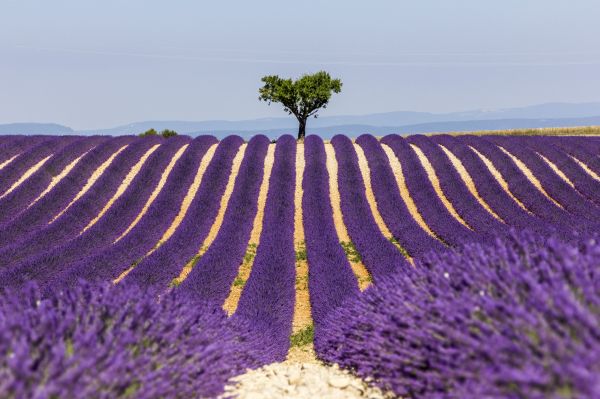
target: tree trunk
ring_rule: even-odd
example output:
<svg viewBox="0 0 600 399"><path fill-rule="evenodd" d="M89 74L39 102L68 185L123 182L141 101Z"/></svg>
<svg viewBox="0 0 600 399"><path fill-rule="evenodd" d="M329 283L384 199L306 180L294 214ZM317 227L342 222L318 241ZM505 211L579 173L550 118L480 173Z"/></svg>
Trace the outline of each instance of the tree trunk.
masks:
<svg viewBox="0 0 600 399"><path fill-rule="evenodd" d="M305 136L306 125L306 121L305 119L303 120L299 120L299 127L297 140L303 140Z"/></svg>

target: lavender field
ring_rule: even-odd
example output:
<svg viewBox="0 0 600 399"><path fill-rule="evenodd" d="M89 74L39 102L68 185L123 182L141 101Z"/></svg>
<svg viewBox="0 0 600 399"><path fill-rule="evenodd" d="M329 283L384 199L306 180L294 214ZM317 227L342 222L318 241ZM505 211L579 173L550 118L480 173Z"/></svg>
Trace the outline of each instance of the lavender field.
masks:
<svg viewBox="0 0 600 399"><path fill-rule="evenodd" d="M0 353L0 398L127 398L220 397L231 378L277 362L312 362L340 367L392 398L600 398L600 137L439 135L334 137L330 142L313 135L300 142L286 135L273 142L259 134L246 142L234 135L219 141L215 137L0 136Z"/></svg>

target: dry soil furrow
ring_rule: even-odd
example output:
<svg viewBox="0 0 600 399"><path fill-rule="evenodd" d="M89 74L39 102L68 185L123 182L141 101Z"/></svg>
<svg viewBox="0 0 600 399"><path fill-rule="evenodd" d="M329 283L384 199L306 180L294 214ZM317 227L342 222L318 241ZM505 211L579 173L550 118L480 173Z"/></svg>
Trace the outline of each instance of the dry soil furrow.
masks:
<svg viewBox="0 0 600 399"><path fill-rule="evenodd" d="M471 230L473 230L466 222L458 213L455 209L451 202L448 200L443 191L436 173L433 167L425 155L420 148L413 144L410 144L411 147L416 154L421 164L424 168L431 183L436 193L450 214L458 221L463 225Z"/></svg>
<svg viewBox="0 0 600 399"><path fill-rule="evenodd" d="M302 183L305 165L304 150L304 143L298 143L296 153L296 171L294 205L295 205L294 224L294 240L296 255L296 280L295 303L294 314L292 324L292 334L300 334L305 333L312 328L313 322L311 312L310 297L308 283L308 269L309 267L306 255L305 240L303 224L302 203L303 194ZM304 345L296 345L291 347L286 360L296 362L312 362L316 361L312 341Z"/></svg>
<svg viewBox="0 0 600 399"><path fill-rule="evenodd" d="M74 160L63 169L59 175L53 176L50 183L46 189L40 194L38 196L35 200L31 202L28 206L29 207L33 205L47 194L65 177L69 174L80 161L89 151L87 151Z"/></svg>
<svg viewBox="0 0 600 399"><path fill-rule="evenodd" d="M558 208L564 209L564 207L548 194L543 187L540 182L530 169L519 159L511 153L501 146L498 146L502 152L509 156L521 171L527 178L535 187L539 191L548 199L555 204Z"/></svg>
<svg viewBox="0 0 600 399"><path fill-rule="evenodd" d="M353 145L358 158L358 163L365 187L365 195L369 204L374 219L382 234L395 245L402 254L406 257L409 262L413 263L412 257L408 256L408 252L394 239L393 235L386 224L378 209L376 199L371 184L369 164L362 148L358 144L354 143Z"/></svg>
<svg viewBox="0 0 600 399"><path fill-rule="evenodd" d="M154 201L161 191L167 180L172 170L179 159L183 154L187 148L188 148L189 144L185 144L177 151L163 172L159 181L157 185L147 200L139 214L137 216L127 228L114 242L115 243L117 242L127 235L137 224L145 214Z"/></svg>
<svg viewBox="0 0 600 399"><path fill-rule="evenodd" d="M117 201L126 190L137 175L151 154L159 148L161 144L156 144L147 151L140 159L130 170L122 182L113 196L105 205L98 215L92 220L88 224L79 234L82 234L100 220L101 217L108 211L115 201Z"/></svg>
<svg viewBox="0 0 600 399"><path fill-rule="evenodd" d="M49 155L30 168L15 182L12 185L7 191L0 196L0 199L4 197L9 194L18 187L33 174L39 170L53 155Z"/></svg>
<svg viewBox="0 0 600 399"><path fill-rule="evenodd" d="M245 283L249 278L256 250L260 241L264 212L271 174L274 162L275 144L270 144L264 162L264 170L263 179L260 186L257 207L257 212L253 221L253 227L251 232L246 254L242 263L239 268L238 273L230 290L230 292L223 305L223 309L231 316L235 312Z"/></svg>
<svg viewBox="0 0 600 399"><path fill-rule="evenodd" d="M503 189L518 205L520 207L531 215L533 213L528 209L525 206L519 199L515 197L513 193L511 192L507 182L502 175L489 159L472 146L468 146L484 163L488 169Z"/></svg>
<svg viewBox="0 0 600 399"><path fill-rule="evenodd" d="M326 165L329 176L330 197L333 214L334 223L339 240L343 245L348 257L352 269L358 281L360 290L363 291L370 286L372 279L365 265L360 261L358 256L349 236L343 217L341 209L341 200L338 187L338 165L333 146L329 143L324 144L326 155Z"/></svg>
<svg viewBox="0 0 600 399"><path fill-rule="evenodd" d="M572 188L575 189L575 187L571 180L558 168L558 166L548 159L541 154L539 153L535 153L543 159L545 163L549 165L552 170L564 181Z"/></svg>
<svg viewBox="0 0 600 399"><path fill-rule="evenodd" d="M393 151L389 146L382 144L382 147L387 157L394 175L400 194L408 209L413 218L422 229L433 238L439 239L424 220L411 196L405 181L400 161L396 157Z"/></svg>
<svg viewBox="0 0 600 399"><path fill-rule="evenodd" d="M485 210L498 220L505 224L505 221L493 211L489 205L480 195L477 190L472 178L460 160L452 152L442 145L439 145L448 157L451 162L465 184L467 188Z"/></svg>
<svg viewBox="0 0 600 399"><path fill-rule="evenodd" d="M588 167L589 166L577 158L571 155L569 155L583 170L593 178L596 180L600 181L600 176Z"/></svg>
<svg viewBox="0 0 600 399"><path fill-rule="evenodd" d="M184 266L179 276L173 280L174 285L178 285L185 280L193 268L198 259L202 256L214 241L223 222L224 216L228 206L235 184L242 161L247 147L247 143L243 143L239 148L237 153L232 162L232 167L225 190L221 198L219 206L219 210L211 227L207 236L204 240L195 257Z"/></svg>
<svg viewBox="0 0 600 399"><path fill-rule="evenodd" d="M155 251L161 244L169 239L173 235L185 216L198 190L205 172L213 157L217 147L218 143L214 143L207 151L204 155L201 161L193 181L188 190L180 206L180 210L169 227L165 232L161 238L152 249L145 254L143 258L147 257ZM122 280L133 270L135 266L131 266L112 281L114 284L118 284Z"/></svg>
<svg viewBox="0 0 600 399"><path fill-rule="evenodd" d="M107 168L111 165L114 160L128 145L124 145L118 150L113 154L94 171L80 191L76 195L69 203L69 204L56 215L53 218L48 224L50 224L60 217L64 213L90 189L95 183L103 174Z"/></svg>
<svg viewBox="0 0 600 399"><path fill-rule="evenodd" d="M12 157L8 159L1 163L0 164L0 170L1 170L7 166L15 160L20 154L17 154Z"/></svg>

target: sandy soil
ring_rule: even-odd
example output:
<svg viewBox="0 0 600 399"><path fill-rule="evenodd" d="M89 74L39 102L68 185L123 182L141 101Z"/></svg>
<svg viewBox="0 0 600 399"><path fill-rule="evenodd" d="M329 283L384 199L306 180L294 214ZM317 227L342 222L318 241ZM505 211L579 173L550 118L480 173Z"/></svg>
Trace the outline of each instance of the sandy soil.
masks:
<svg viewBox="0 0 600 399"><path fill-rule="evenodd" d="M495 218L503 223L506 223L501 217L494 212L486 201L482 198L478 192L474 183L470 175L460 160L452 152L442 145L439 145L448 157L451 162L463 181L470 192L477 200L483 208Z"/></svg>
<svg viewBox="0 0 600 399"><path fill-rule="evenodd" d="M157 150L160 144L156 144L147 151L140 159L130 170L122 182L113 196L105 205L98 215L91 221L88 224L80 233L81 234L93 226L110 208L116 200L122 196L133 180L137 175L147 160L153 152Z"/></svg>
<svg viewBox="0 0 600 399"><path fill-rule="evenodd" d="M411 147L417 155L420 162L424 168L433 187L436 193L450 214L458 221L463 225L471 230L473 230L464 220L457 212L450 201L446 197L442 189L438 178L433 167L425 155L420 148L413 144L410 144Z"/></svg>
<svg viewBox="0 0 600 399"><path fill-rule="evenodd" d="M470 146L469 147L484 163L493 176L497 181L505 192L519 205L522 209L531 214L531 213L518 198L516 198L510 190L508 184L501 174L487 157L478 151L474 147Z"/></svg>
<svg viewBox="0 0 600 399"><path fill-rule="evenodd" d="M235 281L243 282L247 281L250 275L256 249L260 242L264 212L268 191L269 183L274 162L275 144L270 144L265 158L264 165L263 179L260 186L257 207L257 211L253 223L253 228L251 232L248 247L248 251L242 263L239 268ZM230 315L234 313L237 307L243 288L243 284L237 284L234 282L230 290L230 292L223 305L223 309Z"/></svg>
<svg viewBox="0 0 600 399"><path fill-rule="evenodd" d="M351 243L351 240L344 222L341 207L341 201L338 186L338 165L333 146L327 143L325 145L326 157L326 165L329 176L330 199L333 212L334 225L340 242ZM363 291L371 285L372 279L367 269L363 263L354 261L349 259L350 265L358 281L360 290Z"/></svg>
<svg viewBox="0 0 600 399"><path fill-rule="evenodd" d="M185 144L177 151L163 172L159 181L157 185L144 205L142 209L135 219L127 228L114 242L115 243L120 240L130 232L146 213L148 209L154 201L161 191L165 184L169 175L174 167L176 163L183 154L187 148L188 148L189 144Z"/></svg>
<svg viewBox="0 0 600 399"><path fill-rule="evenodd" d="M582 169L596 180L600 181L600 176L598 175L587 166L587 164L586 164L575 157L570 155L570 156Z"/></svg>
<svg viewBox="0 0 600 399"><path fill-rule="evenodd" d="M95 170L82 188L64 209L59 212L48 224L50 224L58 218L65 212L78 200L89 190L102 175L105 171L112 163L117 156L128 146L124 145L112 155Z"/></svg>
<svg viewBox="0 0 600 399"><path fill-rule="evenodd" d="M2 170L4 168L16 159L20 154L17 154L12 157L13 158L8 159L1 163L0 164L0 170Z"/></svg>
<svg viewBox="0 0 600 399"><path fill-rule="evenodd" d="M501 146L498 146L501 150L503 152L511 158L511 159L523 173L527 178L535 187L539 191L551 201L559 208L563 208L563 206L559 203L547 193L543 187L540 182L530 169L520 160Z"/></svg>
<svg viewBox="0 0 600 399"><path fill-rule="evenodd" d="M10 193L18 187L33 174L39 170L53 155L49 155L30 168L15 182L13 184L7 191L0 196L0 199L4 197Z"/></svg>
<svg viewBox="0 0 600 399"><path fill-rule="evenodd" d="M359 166L365 187L365 194L375 221L379 229L386 238L401 251L410 263L414 261L407 255L407 251L395 240L393 240L393 235L389 229L379 211L378 212L377 202L372 188L370 176L370 170L367 159L362 148L358 144L354 144L354 146L358 159Z"/></svg>
<svg viewBox="0 0 600 399"><path fill-rule="evenodd" d="M173 235L185 216L201 184L205 172L213 157L218 145L216 142L206 152L201 161L193 181L188 190L183 200L178 213L169 227L165 232L155 247L145 255L149 255L164 242L168 240Z"/></svg>
<svg viewBox="0 0 600 399"><path fill-rule="evenodd" d="M231 197L243 158L247 147L247 143L243 143L240 147L232 162L231 172L224 192L221 198L218 212L208 234L197 253L195 260L192 260L184 266L180 274L173 282L176 284L183 282L189 274L197 261L206 251L214 241L223 222L224 216Z"/></svg>
<svg viewBox="0 0 600 399"><path fill-rule="evenodd" d="M419 212L415 203L410 194L404 178L401 164L390 147L382 143L382 147L387 156L395 178L401 197L405 203L410 213L419 226L432 237L438 239L438 238L426 223Z"/></svg>
<svg viewBox="0 0 600 399"><path fill-rule="evenodd" d="M574 185L568 177L559 169L557 165L552 162L541 154L539 153L535 153L542 158L561 179L571 186L571 188L575 189Z"/></svg>
<svg viewBox="0 0 600 399"><path fill-rule="evenodd" d="M294 224L294 243L297 256L296 265L296 281L295 304L292 331L293 334L298 332L313 324L312 320L308 286L308 263L305 257L305 247L304 243L305 239L304 233L302 211L302 198L303 194L302 185L302 180L305 166L304 151L304 143L297 144L296 163L295 195L294 198L295 205Z"/></svg>
<svg viewBox="0 0 600 399"><path fill-rule="evenodd" d="M42 198L56 186L63 178L69 174L80 161L89 151L87 151L67 165L59 175L53 176L50 183L46 189L40 194L39 194L37 198L28 205L28 208L34 204Z"/></svg>

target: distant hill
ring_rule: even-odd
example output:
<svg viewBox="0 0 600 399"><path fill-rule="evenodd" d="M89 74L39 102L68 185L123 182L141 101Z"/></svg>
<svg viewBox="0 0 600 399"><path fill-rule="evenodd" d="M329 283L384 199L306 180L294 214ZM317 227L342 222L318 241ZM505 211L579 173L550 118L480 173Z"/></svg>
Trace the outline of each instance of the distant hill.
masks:
<svg viewBox="0 0 600 399"><path fill-rule="evenodd" d="M338 134L354 137L367 133L378 136L383 136L389 134L399 134L403 135L425 133L470 132L485 130L501 130L558 127L568 127L600 125L600 115L595 117L579 118L537 119L512 119L460 121L452 122L437 122L399 126L344 125L315 128L311 127L307 128L307 134L316 134L325 139L329 139ZM247 139L257 134L263 134L270 138L275 138L285 134L296 135L296 130L292 128L278 129L247 131L226 130L216 131L204 131L187 133L192 136L207 134L220 138L235 134Z"/></svg>
<svg viewBox="0 0 600 399"><path fill-rule="evenodd" d="M440 131L454 130L459 126L454 122L464 122L467 127L475 121L487 121L487 124L479 126L485 129L501 129L504 125L513 126L517 121L528 120L527 125L515 127L529 127L532 122L551 119L557 124L559 119L576 119L600 115L600 102L576 104L562 103L550 103L525 107L501 109L484 109L447 113L434 113L405 111L360 115L325 116L310 120L308 124L309 133L320 134L325 127L328 132L333 128L336 132L347 129L346 134L352 134L363 129L372 130L377 126L377 132L402 129L411 125L417 130L428 129L428 124ZM217 136L234 133L247 136L260 132L269 135L284 132L294 133L298 126L292 117L278 117L236 121L215 120L203 121L143 121L106 129L82 131L77 132L83 134L105 134L112 135L137 134L152 128L157 130L172 129L182 134L195 135L201 133L211 133ZM542 125L534 127L546 127L545 121ZM500 120L508 121L503 125Z"/></svg>
<svg viewBox="0 0 600 399"><path fill-rule="evenodd" d="M367 132L378 135L393 133L414 133L532 128L599 125L600 102L576 104L562 103L551 103L522 107L499 109L480 109L447 113L436 113L405 111L359 115L324 116L308 121L307 133L320 135L325 138L341 133L354 136ZM201 134L211 134L220 138L230 134L237 134L247 138L260 132L273 138L285 133L296 134L297 124L293 117L283 117L233 121L218 120L200 121L144 121L103 129L75 131L65 126L53 124L22 124L0 125L0 134L80 134L125 135L138 134L152 128L157 130L172 129L179 133L195 136Z"/></svg>
<svg viewBox="0 0 600 399"><path fill-rule="evenodd" d="M74 133L73 129L62 125L50 123L15 123L11 124L0 124L0 134L7 135L18 135L22 134L37 135L65 135Z"/></svg>

